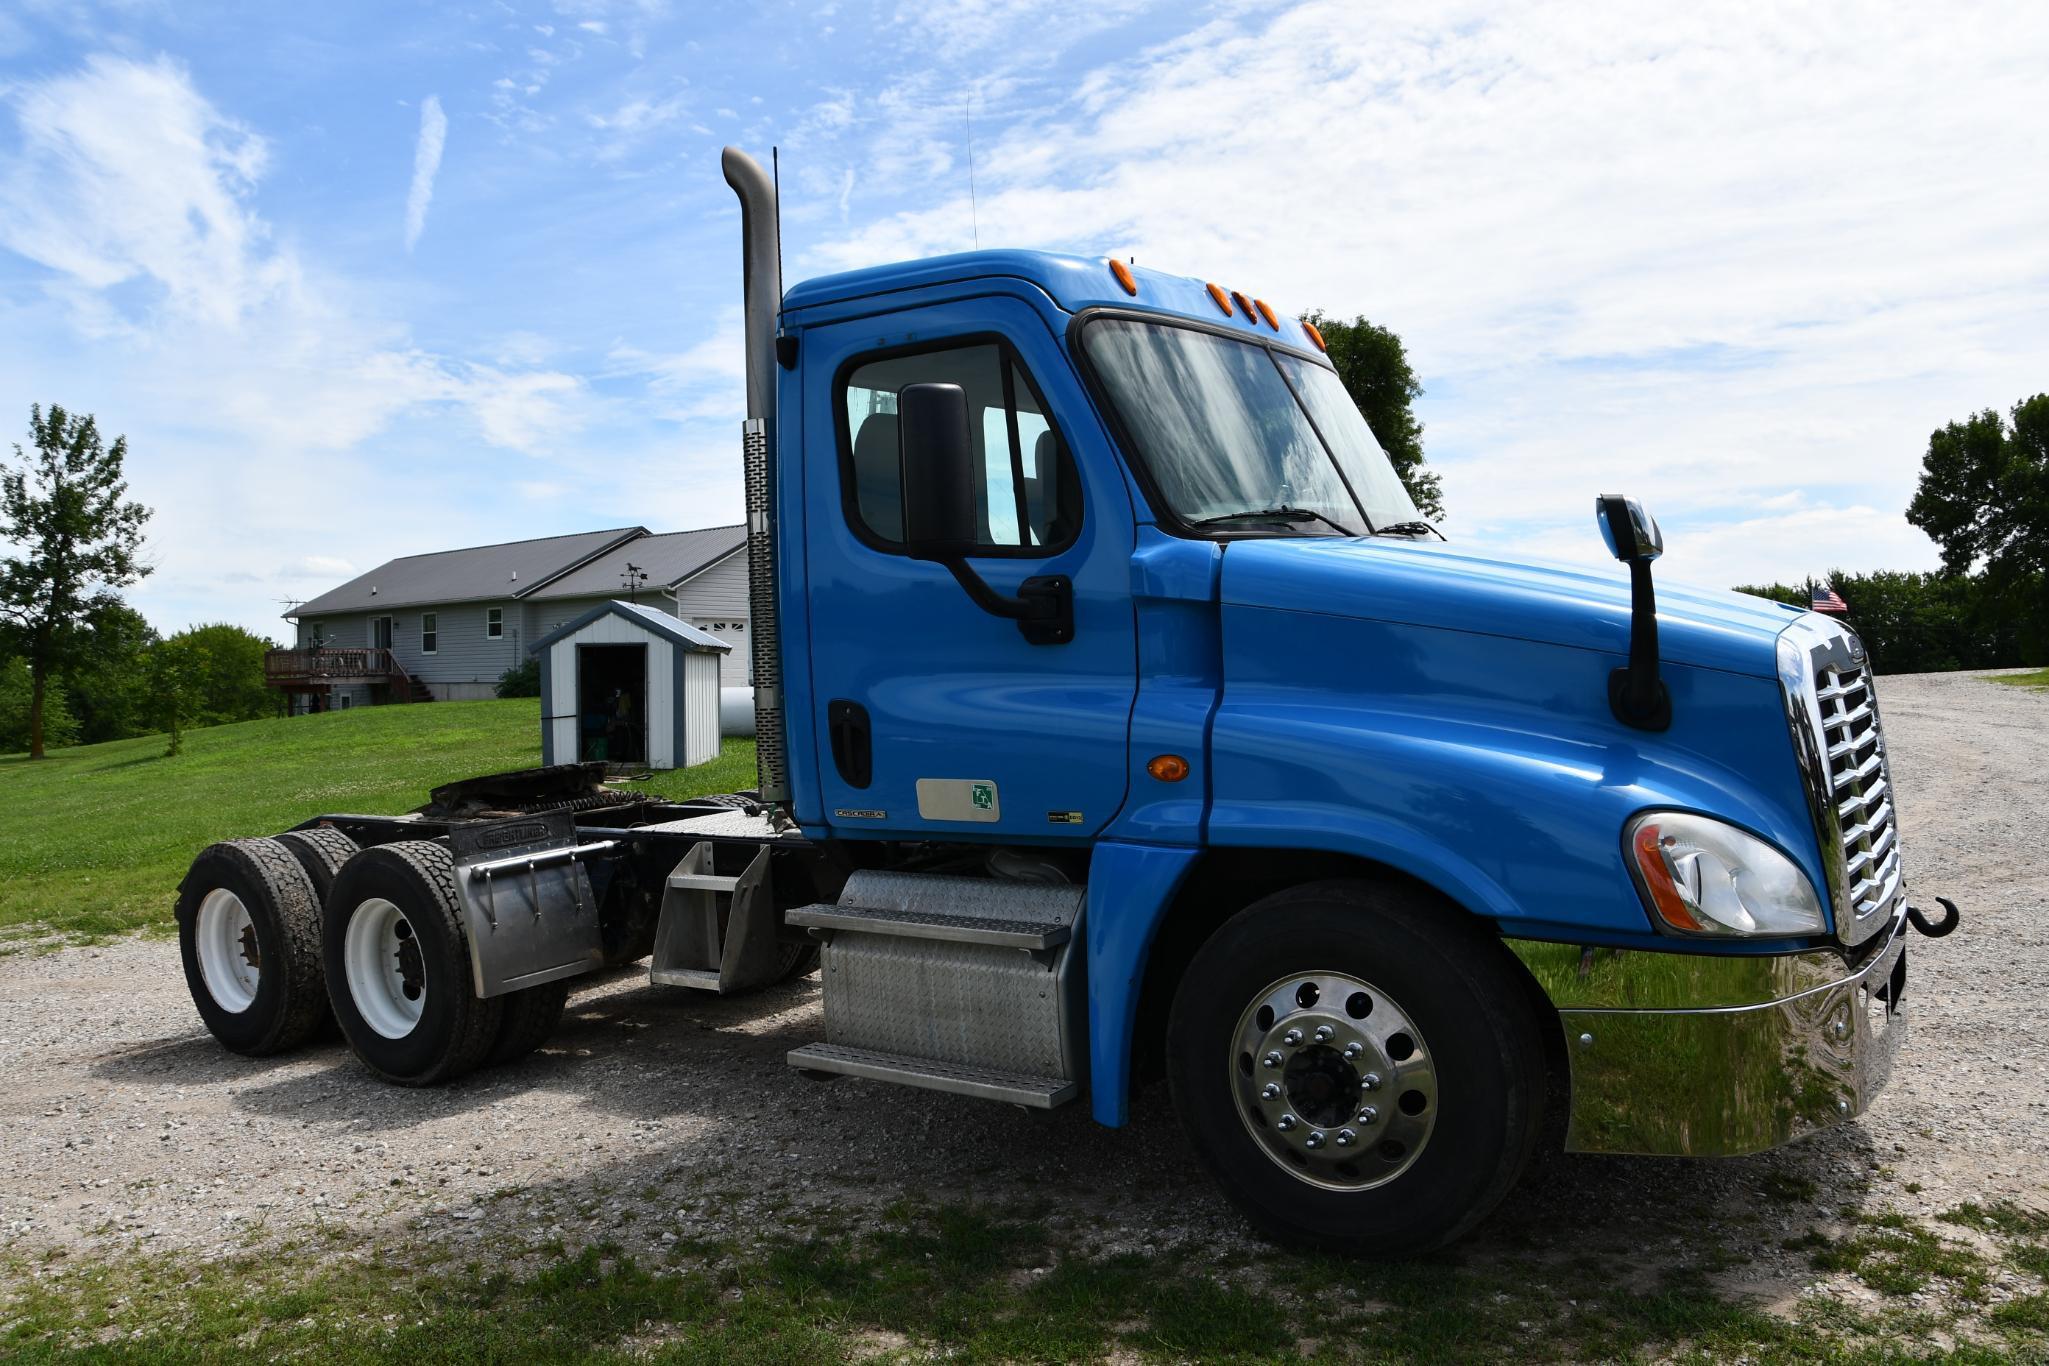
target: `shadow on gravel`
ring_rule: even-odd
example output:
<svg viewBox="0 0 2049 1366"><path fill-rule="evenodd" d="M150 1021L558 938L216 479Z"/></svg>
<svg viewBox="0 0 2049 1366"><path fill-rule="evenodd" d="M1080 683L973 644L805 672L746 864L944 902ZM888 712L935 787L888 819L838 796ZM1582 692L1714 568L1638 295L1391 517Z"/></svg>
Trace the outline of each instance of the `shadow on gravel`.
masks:
<svg viewBox="0 0 2049 1366"><path fill-rule="evenodd" d="M97 1079L126 1084L171 1082L178 1085L200 1085L224 1083L259 1076L285 1067L297 1067L327 1051L346 1059L338 1044L315 1043L287 1054L256 1059L229 1052L198 1025L189 1033L123 1045L88 1058L88 1072Z"/></svg>

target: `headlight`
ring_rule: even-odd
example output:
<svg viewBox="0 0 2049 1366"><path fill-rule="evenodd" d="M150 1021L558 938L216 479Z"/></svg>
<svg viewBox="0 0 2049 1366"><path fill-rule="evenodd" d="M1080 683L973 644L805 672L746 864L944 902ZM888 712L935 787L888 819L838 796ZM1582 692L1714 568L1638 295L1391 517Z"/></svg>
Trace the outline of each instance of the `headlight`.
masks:
<svg viewBox="0 0 2049 1366"><path fill-rule="evenodd" d="M1627 829L1626 844L1641 885L1662 928L1685 935L1779 937L1825 933L1827 921L1808 877L1795 863L1771 845L1727 823L1699 815L1655 811L1636 818Z"/></svg>

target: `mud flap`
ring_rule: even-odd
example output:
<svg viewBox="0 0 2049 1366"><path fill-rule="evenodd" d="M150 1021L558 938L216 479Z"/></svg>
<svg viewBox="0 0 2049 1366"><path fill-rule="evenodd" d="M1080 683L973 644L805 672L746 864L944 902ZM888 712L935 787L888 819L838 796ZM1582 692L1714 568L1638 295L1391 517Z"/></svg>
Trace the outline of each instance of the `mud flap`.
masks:
<svg viewBox="0 0 2049 1366"><path fill-rule="evenodd" d="M483 999L591 971L603 964L603 947L596 902L584 860L614 847L614 840L578 846L573 818L566 811L453 827L449 833L458 893L470 946L475 991Z"/></svg>

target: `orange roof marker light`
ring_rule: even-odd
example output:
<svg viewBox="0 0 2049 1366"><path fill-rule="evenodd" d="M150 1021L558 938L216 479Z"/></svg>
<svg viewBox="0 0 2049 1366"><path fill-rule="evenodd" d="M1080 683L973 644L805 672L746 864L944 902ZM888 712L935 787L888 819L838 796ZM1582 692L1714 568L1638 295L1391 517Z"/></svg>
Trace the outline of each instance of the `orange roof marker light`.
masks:
<svg viewBox="0 0 2049 1366"><path fill-rule="evenodd" d="M1137 296L1138 286L1132 273L1124 263L1111 257L1109 264L1111 272L1119 284L1128 295Z"/></svg>
<svg viewBox="0 0 2049 1366"><path fill-rule="evenodd" d="M1248 322L1257 327L1259 319L1253 301L1241 291L1232 291L1232 297Z"/></svg>
<svg viewBox="0 0 2049 1366"><path fill-rule="evenodd" d="M1232 316L1234 311L1229 298L1224 290L1214 283L1208 283L1206 288L1209 295L1225 316Z"/></svg>
<svg viewBox="0 0 2049 1366"><path fill-rule="evenodd" d="M1311 323L1305 321L1300 324L1307 335L1320 351L1327 352L1328 348L1326 341L1318 328Z"/></svg>
<svg viewBox="0 0 2049 1366"><path fill-rule="evenodd" d="M1279 331L1278 322L1274 310L1263 300L1254 300L1258 311L1272 330Z"/></svg>

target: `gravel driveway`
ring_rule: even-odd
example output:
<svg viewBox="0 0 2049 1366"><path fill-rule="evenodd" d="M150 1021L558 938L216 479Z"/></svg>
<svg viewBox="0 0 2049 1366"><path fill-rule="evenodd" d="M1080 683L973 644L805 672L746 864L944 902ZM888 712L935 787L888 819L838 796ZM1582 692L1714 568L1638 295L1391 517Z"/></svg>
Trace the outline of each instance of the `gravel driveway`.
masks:
<svg viewBox="0 0 2049 1366"><path fill-rule="evenodd" d="M0 1225L15 1248L108 1253L138 1245L209 1255L334 1223L383 1242L615 1237L631 1244L733 1234L801 1233L813 1221L874 1211L905 1196L1039 1204L1051 1225L1100 1250L1175 1244L1242 1250L1257 1246L1200 1173L1159 1087L1138 1097L1129 1129L1101 1130L1076 1106L1045 1115L868 1082L810 1082L781 1063L786 1049L822 1036L816 979L733 1002L652 987L631 971L581 991L560 1034L533 1060L427 1091L376 1084L333 1042L270 1061L228 1055L203 1032L187 998L173 943L141 939L0 958ZM1943 943L1912 942L1908 999L1912 1031L1889 1091L1861 1121L1775 1154L1713 1163L1607 1158L1564 1158L1474 1238L1472 1251L1540 1242L1562 1256L1623 1254L1648 1269L1713 1239L1750 1257L1727 1278L1775 1300L1821 1279L1780 1238L1848 1208L1922 1213L2001 1198L2049 1208L2049 1045L2040 1022L2049 980L2049 860L2039 831L2049 803L2049 696L1960 674L1882 679L1911 885L1926 905L1940 891L1965 908L1963 930Z"/></svg>

